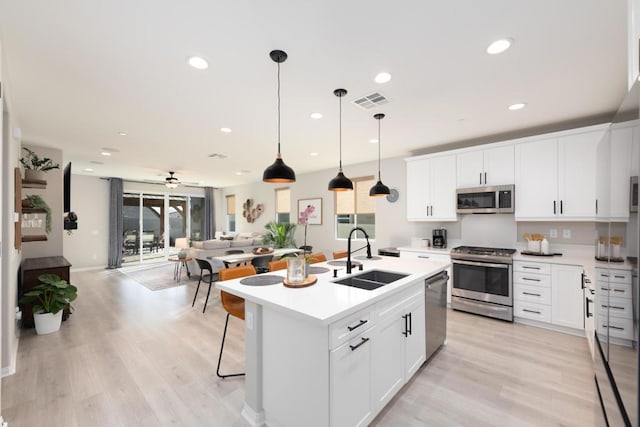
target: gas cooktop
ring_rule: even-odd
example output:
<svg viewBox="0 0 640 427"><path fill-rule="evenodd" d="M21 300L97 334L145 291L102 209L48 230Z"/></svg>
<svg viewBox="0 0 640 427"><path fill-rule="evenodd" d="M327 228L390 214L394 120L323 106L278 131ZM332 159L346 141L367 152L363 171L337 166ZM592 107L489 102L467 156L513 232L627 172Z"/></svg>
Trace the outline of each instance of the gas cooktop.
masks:
<svg viewBox="0 0 640 427"><path fill-rule="evenodd" d="M457 246L459 247L452 248L450 253L452 258L457 259L467 259L482 260L503 262L507 263L511 263L511 258L516 251L515 249L503 248L477 247L473 246Z"/></svg>

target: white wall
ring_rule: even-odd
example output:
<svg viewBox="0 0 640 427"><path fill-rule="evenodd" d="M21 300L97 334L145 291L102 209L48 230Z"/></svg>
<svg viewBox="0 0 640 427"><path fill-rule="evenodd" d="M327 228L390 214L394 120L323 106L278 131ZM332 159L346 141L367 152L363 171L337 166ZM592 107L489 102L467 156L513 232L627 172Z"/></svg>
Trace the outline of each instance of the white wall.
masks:
<svg viewBox="0 0 640 427"><path fill-rule="evenodd" d="M95 177L73 174L71 181L71 210L78 215L78 229L69 234L65 230L63 238L63 249L64 257L71 263L74 270L83 268L100 267L106 267L108 258L109 224L109 181Z"/></svg>

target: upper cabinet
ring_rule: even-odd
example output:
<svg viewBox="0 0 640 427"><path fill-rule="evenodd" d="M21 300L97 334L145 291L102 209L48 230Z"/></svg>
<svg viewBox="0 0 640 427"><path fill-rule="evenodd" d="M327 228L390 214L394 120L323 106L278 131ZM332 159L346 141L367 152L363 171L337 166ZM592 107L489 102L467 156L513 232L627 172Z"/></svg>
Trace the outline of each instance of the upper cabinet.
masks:
<svg viewBox="0 0 640 427"><path fill-rule="evenodd" d="M514 183L514 149L513 145L509 145L487 149L464 152L457 154L457 188L464 188L480 186L509 185Z"/></svg>
<svg viewBox="0 0 640 427"><path fill-rule="evenodd" d="M449 155L440 157L407 159L407 220L412 221L457 221L456 206L456 155Z"/></svg>
<svg viewBox="0 0 640 427"><path fill-rule="evenodd" d="M596 216L596 154L598 145L604 134L604 127L594 130L517 144L515 148L515 177L516 201L515 218L520 221L557 220L566 220L575 221L594 220Z"/></svg>

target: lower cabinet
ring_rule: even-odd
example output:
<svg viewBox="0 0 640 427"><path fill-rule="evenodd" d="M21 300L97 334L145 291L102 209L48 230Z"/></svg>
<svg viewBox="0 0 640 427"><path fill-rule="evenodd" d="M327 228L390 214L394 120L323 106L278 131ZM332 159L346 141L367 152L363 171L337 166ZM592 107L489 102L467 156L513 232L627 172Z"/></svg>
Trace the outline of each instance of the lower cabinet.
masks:
<svg viewBox="0 0 640 427"><path fill-rule="evenodd" d="M426 259L427 260L443 261L449 263L451 262L451 258L447 253L443 253L424 251L400 250L400 257L403 258ZM447 283L447 303L450 307L451 303L451 285L452 269L450 266L447 270L448 275L450 279Z"/></svg>
<svg viewBox="0 0 640 427"><path fill-rule="evenodd" d="M551 316L553 324L576 329L584 329L584 308L582 282L582 276L583 268L578 266L558 265L552 265L552 311Z"/></svg>

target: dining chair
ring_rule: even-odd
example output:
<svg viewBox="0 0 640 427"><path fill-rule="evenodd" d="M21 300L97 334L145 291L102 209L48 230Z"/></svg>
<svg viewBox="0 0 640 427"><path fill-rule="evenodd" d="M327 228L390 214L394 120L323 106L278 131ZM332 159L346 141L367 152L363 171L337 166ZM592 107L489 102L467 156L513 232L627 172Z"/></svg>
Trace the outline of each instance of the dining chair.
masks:
<svg viewBox="0 0 640 427"><path fill-rule="evenodd" d="M310 264L328 261L324 253L320 252L318 253L316 253L309 256L309 262Z"/></svg>
<svg viewBox="0 0 640 427"><path fill-rule="evenodd" d="M206 298L205 303L203 309L203 313L205 312L212 285L214 278L214 274L212 270L211 264L206 260L199 259L195 259L200 269L200 276L192 304L192 308L195 304L200 284L202 280L208 281L208 289ZM207 274L203 274L206 270ZM217 274L216 277L217 280Z"/></svg>
<svg viewBox="0 0 640 427"><path fill-rule="evenodd" d="M309 253L309 255L312 251L312 246L308 245L302 245L304 246L300 246L299 249L304 250L302 251L306 254Z"/></svg>
<svg viewBox="0 0 640 427"><path fill-rule="evenodd" d="M336 259L347 258L348 254L348 251L334 251L333 253L333 257L334 261Z"/></svg>
<svg viewBox="0 0 640 427"><path fill-rule="evenodd" d="M268 266L271 261L272 261L273 257L273 255L270 255L266 256L261 256L251 259L251 263L254 267L255 268L257 273L260 274L265 273L269 271L269 267Z"/></svg>
<svg viewBox="0 0 640 427"><path fill-rule="evenodd" d="M281 260L272 261L268 263L268 266L269 272L286 269L287 267L287 260L285 259L279 259Z"/></svg>
<svg viewBox="0 0 640 427"><path fill-rule="evenodd" d="M244 321L245 315L245 301L244 299L221 290L220 294L222 306L227 312L223 334L216 372L217 377L223 378L239 376L245 375L245 373L227 374L220 374L220 368L221 362L229 319L230 314ZM247 276L256 275L256 270L252 265L222 269L218 271L219 281L225 281Z"/></svg>
<svg viewBox="0 0 640 427"><path fill-rule="evenodd" d="M225 256L228 255L244 254L244 251L239 249L233 249L225 251ZM224 264L226 268L229 268L230 267L230 263L226 261L223 261ZM239 262L235 264L236 268L238 266L245 264L244 262Z"/></svg>

